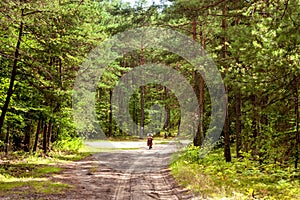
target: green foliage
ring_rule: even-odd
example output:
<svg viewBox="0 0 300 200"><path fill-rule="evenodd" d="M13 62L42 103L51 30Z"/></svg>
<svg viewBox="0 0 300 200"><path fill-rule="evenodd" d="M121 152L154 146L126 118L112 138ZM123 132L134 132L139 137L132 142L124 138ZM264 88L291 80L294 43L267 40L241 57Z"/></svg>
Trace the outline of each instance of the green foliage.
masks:
<svg viewBox="0 0 300 200"><path fill-rule="evenodd" d="M195 146L192 144L190 145L183 150L182 154L180 154L179 159L182 160L184 161L182 162L191 163L198 163L200 159L200 151L201 147L197 146Z"/></svg>
<svg viewBox="0 0 300 200"><path fill-rule="evenodd" d="M56 150L72 152L76 152L81 148L83 147L83 143L81 138L74 138L70 137L68 138L64 138L60 140L55 141L52 145L53 149Z"/></svg>
<svg viewBox="0 0 300 200"><path fill-rule="evenodd" d="M127 4L117 1L48 1L41 3L37 1L0 1L0 107L3 108L11 77L12 66L17 62L17 75L14 86L14 93L11 98L0 137L0 150L4 149L4 140L9 130L10 151L17 151L27 146L32 149L39 122L44 122L38 133L37 154L41 153L44 132L50 135L46 150L77 152L82 146L82 141L77 134L77 130L88 126L90 132L84 132L81 136L96 138L97 134L93 128L97 122L106 134L112 137L131 139L128 135L138 135L138 130L134 130L122 131L110 117L110 93L119 79L133 68L145 63L162 63L179 71L195 88L198 84L193 75L194 68L181 57L161 50L145 49L126 53L123 57L113 62L106 69L97 86L96 97L96 109L97 121L86 120L81 124L74 124L72 110L72 87L80 65L90 51L106 38L120 32L138 27L155 25L175 29L200 42L214 60L223 77L228 89L228 122L231 134L231 141L237 140L237 109L241 114L241 139L242 159L233 159L232 163L224 163L219 149L203 159L198 159L201 151L198 147L191 146L185 149L173 164L174 169L184 183L189 186L189 181L202 186L207 193L221 193L226 196L234 192L242 195L241 199L256 196L260 198L272 199L276 192L281 199L296 197L299 173L291 168L291 162L297 164L300 145L296 139L299 134L299 120L296 113L299 109L299 54L300 50L299 17L299 0L258 1L244 1L226 2L171 0L172 4L166 7L154 5L145 8L145 1L140 1L132 8ZM167 130L161 131L161 127L155 127L157 135L166 133L177 134L180 115L180 107L174 93L165 94L162 85L147 84L145 88L145 124L150 123L150 116L155 115L157 121L163 122L162 116L150 109L153 104L160 104L169 110L170 116ZM127 105L132 119L139 125L141 121L140 117L142 112L140 91L136 91ZM206 130L210 121L211 107L210 96L205 88L204 107L204 129ZM20 24L24 24L19 57L15 62L16 47ZM237 90L241 95L241 109L237 108ZM228 10L227 15L222 12L226 6ZM34 160L38 158L25 154ZM123 118L121 111L117 117ZM289 192L283 187L290 187ZM24 154L20 151L13 154Z"/></svg>
<svg viewBox="0 0 300 200"><path fill-rule="evenodd" d="M172 173L180 183L189 188L205 196L224 197L231 197L235 199L248 199L252 197L262 199L297 199L298 197L300 185L299 179L300 173L291 166L279 166L275 164L267 164L261 165L256 161L252 159L251 153L242 153L243 157L242 159L234 159L232 163L227 163L221 158L223 157L221 149L215 150L202 159L199 158L199 149L192 146L185 149L183 153L174 160L171 165Z"/></svg>

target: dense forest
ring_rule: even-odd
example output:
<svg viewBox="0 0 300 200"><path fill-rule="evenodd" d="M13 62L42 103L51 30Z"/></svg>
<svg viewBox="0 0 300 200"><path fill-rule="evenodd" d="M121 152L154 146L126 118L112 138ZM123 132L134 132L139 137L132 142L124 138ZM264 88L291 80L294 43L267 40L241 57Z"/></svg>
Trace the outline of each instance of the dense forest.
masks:
<svg viewBox="0 0 300 200"><path fill-rule="evenodd" d="M251 157L260 164L271 163L282 165L293 163L295 168L299 168L300 140L299 126L300 24L300 0L246 0L230 1L226 0L204 1L171 0L167 3L149 5L144 1L138 1L134 6L118 1L72 1L62 0L48 1L2 0L0 4L0 64L0 105L1 109L0 124L0 147L3 152L18 151L34 152L40 150L45 153L56 148L69 148L69 143L80 143L82 138L97 138L97 133L92 131L77 133L78 124L73 120L72 105L72 95L74 82L81 65L91 51L108 38L118 33L131 29L143 27L162 27L178 31L200 44L214 61L223 77L226 92L228 96L225 123L218 145L224 148L224 159L229 163L233 155L242 158L245 152L249 152ZM114 137L130 135L140 135L140 129L121 129L113 118L111 101L113 89L120 78L135 67L147 63L162 63L180 72L192 86L199 102L199 124L193 141L195 146L201 146L209 126L211 110L211 103L206 83L200 73L188 62L179 56L162 50L146 49L142 48L125 54L107 67L96 88L95 99L97 122L107 137ZM129 102L129 112L132 119L140 127L150 123L150 115L163 122L161 127L155 127L156 133L169 137L176 136L180 122L180 105L173 92L161 84L146 84L134 92ZM154 104L164 105L164 115L155 112Z"/></svg>

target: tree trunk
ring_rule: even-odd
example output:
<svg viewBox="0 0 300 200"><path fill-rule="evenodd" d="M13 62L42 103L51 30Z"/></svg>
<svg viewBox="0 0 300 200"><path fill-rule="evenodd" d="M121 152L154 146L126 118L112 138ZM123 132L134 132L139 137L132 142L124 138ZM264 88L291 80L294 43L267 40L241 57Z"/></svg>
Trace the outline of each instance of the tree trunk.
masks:
<svg viewBox="0 0 300 200"><path fill-rule="evenodd" d="M136 95L134 92L133 97L133 109L132 113L133 119L134 122L132 128L133 135L138 135L135 124L134 123L139 124L138 123L137 114L136 104L137 104L136 98L137 100Z"/></svg>
<svg viewBox="0 0 300 200"><path fill-rule="evenodd" d="M200 94L199 79L199 75L197 71L198 70L194 70L193 72L194 86L194 90L196 94L199 103ZM200 123L199 123L196 130L196 134L194 136L194 142L193 140L194 146L201 146L200 127ZM193 40L196 41L197 37L197 25L195 17L192 22L192 32ZM199 107L200 109L200 105L198 103ZM199 119L200 121L200 117L199 115Z"/></svg>
<svg viewBox="0 0 300 200"><path fill-rule="evenodd" d="M31 132L31 128L32 130L31 125L32 125L30 120L26 126L25 134L24 143L24 150L25 152L29 152L30 150L30 146Z"/></svg>
<svg viewBox="0 0 300 200"><path fill-rule="evenodd" d="M201 91L202 88L200 88L201 86L201 79L200 81L201 76L198 71L194 71L193 77L195 82L194 89L197 97L199 109L199 123L196 130L196 134L194 140L194 146L201 146L203 142L204 138L203 127L203 114L204 116L203 109L201 95L203 94Z"/></svg>
<svg viewBox="0 0 300 200"><path fill-rule="evenodd" d="M54 125L52 128L52 132L51 143L54 143L56 140L57 142L57 140L59 136L60 130L60 126L58 125L57 124L55 132L54 130Z"/></svg>
<svg viewBox="0 0 300 200"><path fill-rule="evenodd" d="M143 138L144 132L144 125L145 115L144 111L145 103L145 97L144 99L145 93L145 86L141 86L140 89L141 96L140 103L141 107L141 111L140 128L140 138ZM143 65L144 65L144 47L142 43L141 48L141 57L140 64Z"/></svg>
<svg viewBox="0 0 300 200"><path fill-rule="evenodd" d="M242 145L242 125L241 116L242 114L241 109L242 104L241 93L241 89L237 83L235 90L236 88L236 102L235 106L236 112L236 156L237 158L241 158L242 157L241 153ZM235 19L235 25L238 26L240 22L240 17L237 17L236 21ZM248 149L246 146L245 150L247 151ZM237 62L239 62L238 59ZM247 136L246 137L247 139Z"/></svg>
<svg viewBox="0 0 300 200"><path fill-rule="evenodd" d="M296 122L296 147L295 162L295 166L296 170L298 168L299 156L300 141L299 124L299 84L297 79L296 78L295 87L295 106Z"/></svg>
<svg viewBox="0 0 300 200"><path fill-rule="evenodd" d="M268 117L266 113L265 115L265 110L267 106L268 102L268 95L264 92L265 94L262 95L261 100L261 108L262 114L261 119L261 123L264 127L263 128L264 130L267 125L268 127Z"/></svg>
<svg viewBox="0 0 300 200"><path fill-rule="evenodd" d="M224 155L226 162L231 162L230 140L229 124L228 107L228 96L227 97L226 100L226 108L227 106L226 112L224 128ZM224 60L227 58L227 43L226 45L227 39L225 34L226 32L227 26L227 22L225 17L227 14L227 7L225 4L222 11L222 15L224 16L222 19L222 28L224 33L223 42L223 47L222 52ZM225 88L226 94L228 95L228 86L227 84L229 83L225 83ZM227 75L228 71L228 66L226 63L225 70L225 76Z"/></svg>
<svg viewBox="0 0 300 200"><path fill-rule="evenodd" d="M43 123L41 119L41 117L38 122L38 124L36 132L34 145L33 150L33 152L36 152L37 148L38 142L40 131L41 128Z"/></svg>
<svg viewBox="0 0 300 200"><path fill-rule="evenodd" d="M253 108L252 122L251 126L252 136L252 141L251 145L252 155L253 156L257 155L258 152L257 147L258 127L259 122L258 109L257 111L258 106L258 103L257 96L254 94L250 97Z"/></svg>
<svg viewBox="0 0 300 200"><path fill-rule="evenodd" d="M169 132L170 124L170 109L168 103L166 103L167 99L168 99L169 95L167 87L164 86L164 92L165 108L165 114L166 112L164 127L163 127L165 132L165 136L163 137L167 138L168 137L167 133Z"/></svg>
<svg viewBox="0 0 300 200"><path fill-rule="evenodd" d="M119 91L118 92L119 96L118 101L119 111L118 116L120 124L119 125L119 135L121 136L125 136L123 132L123 115L124 111L126 114L126 112L127 108L125 108L126 110L124 110L123 105L123 97L124 99L123 91L121 90Z"/></svg>
<svg viewBox="0 0 300 200"><path fill-rule="evenodd" d="M201 146L204 140L205 135L204 118L204 97L205 99L204 94L205 88L204 77L201 77L205 74L204 73L202 70L201 73L199 77L199 86L200 90L199 97L199 109L200 121L199 125L200 137ZM205 34L203 26L200 35L201 45L203 49L202 53L201 51L201 56L203 57L205 56L204 49L206 48L205 41Z"/></svg>
<svg viewBox="0 0 300 200"><path fill-rule="evenodd" d="M263 134L268 128L268 117L266 113L266 108L268 104L268 98L267 91L264 91L260 98L261 98L260 108L260 118L259 129L258 146L259 164L262 165L265 159L266 153L264 150L265 146L263 143L263 141L267 140L266 136L267 135Z"/></svg>
<svg viewBox="0 0 300 200"><path fill-rule="evenodd" d="M62 61L60 57L59 59L59 80L61 89L63 89L63 70L61 69L63 69L62 65Z"/></svg>
<svg viewBox="0 0 300 200"><path fill-rule="evenodd" d="M236 154L237 158L240 158L241 156L241 152L240 152L242 147L242 143L241 132L242 128L241 115L241 93L240 88L237 87L236 90Z"/></svg>
<svg viewBox="0 0 300 200"><path fill-rule="evenodd" d="M11 126L7 125L7 131L5 139L5 153L7 156L9 149L9 143L10 131L10 127Z"/></svg>
<svg viewBox="0 0 300 200"><path fill-rule="evenodd" d="M15 49L14 55L13 68L11 74L9 87L6 95L6 99L4 105L3 105L1 114L0 119L0 135L1 135L4 122L5 118L8 108L11 98L13 94L14 88L13 90L15 80L16 78L18 65L19 55L20 46L22 38L24 25L22 20L21 21L18 32L18 40ZM23 18L24 9L22 9L22 18Z"/></svg>
<svg viewBox="0 0 300 200"><path fill-rule="evenodd" d="M46 121L44 121L43 137L43 151L45 155L47 152L47 129L48 129Z"/></svg>
<svg viewBox="0 0 300 200"><path fill-rule="evenodd" d="M111 137L112 137L113 120L112 117L112 90L109 90L110 107L109 108L109 131L108 136Z"/></svg>
<svg viewBox="0 0 300 200"><path fill-rule="evenodd" d="M199 110L199 123L197 128L196 133L194 140L194 146L201 146L204 140L204 129L203 125L204 125L203 121L204 117L204 105L203 107L204 99L204 81L200 74L196 69L193 73L194 83L194 89L198 100ZM196 41L197 35L197 25L195 17L192 22L192 26L193 40Z"/></svg>
<svg viewBox="0 0 300 200"><path fill-rule="evenodd" d="M141 86L140 89L141 97L140 101L141 107L141 112L140 127L140 138L143 138L144 132L144 122L145 118L144 107L145 101L144 97L145 93L144 95L145 91L145 86Z"/></svg>
<svg viewBox="0 0 300 200"><path fill-rule="evenodd" d="M48 125L47 138L47 147L50 151L51 140L52 136L53 124L51 120L50 120Z"/></svg>

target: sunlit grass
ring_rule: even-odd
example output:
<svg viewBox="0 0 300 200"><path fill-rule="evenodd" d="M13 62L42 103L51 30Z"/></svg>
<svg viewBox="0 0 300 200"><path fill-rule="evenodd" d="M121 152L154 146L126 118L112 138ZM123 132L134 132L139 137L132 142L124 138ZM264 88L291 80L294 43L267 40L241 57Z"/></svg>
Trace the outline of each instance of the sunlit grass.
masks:
<svg viewBox="0 0 300 200"><path fill-rule="evenodd" d="M62 183L58 182L53 182L48 180L44 178L9 178L3 181L0 181L0 193L9 195L12 191L12 193L16 193L16 191L21 191L19 192L23 194L26 193L32 193L53 194L57 194L62 192L66 189L71 187L67 184Z"/></svg>
<svg viewBox="0 0 300 200"><path fill-rule="evenodd" d="M90 146L86 145L86 146L80 149L79 151L82 153L91 153L106 152L116 151L123 150L136 150L141 149L137 147L129 148L112 148L98 147Z"/></svg>
<svg viewBox="0 0 300 200"><path fill-rule="evenodd" d="M72 187L67 184L56 182L49 180L45 177L40 177L46 174L52 173L56 173L61 170L57 168L45 167L43 168L39 168L35 171L38 173L34 173L33 176L28 176L28 174L25 176L16 177L11 175L8 173L0 174L0 193L3 194L8 195L11 193L15 193L18 191L23 194L26 193L35 193L52 194L56 194L60 193L66 189Z"/></svg>
<svg viewBox="0 0 300 200"><path fill-rule="evenodd" d="M65 164L68 162L78 160L90 155L90 153L78 153L56 152L49 152L47 156L42 155L37 153L35 154L17 152L12 154L7 157L0 157L0 194L7 196L18 193L23 194L33 193L48 194L57 194L62 192L71 187L71 186L67 184L54 181L48 178L55 174L60 173L62 169L60 166Z"/></svg>
<svg viewBox="0 0 300 200"><path fill-rule="evenodd" d="M233 161L230 163L225 163L222 150L218 150L211 153L201 160L196 161L197 152L194 148L188 152L185 152L171 164L172 173L179 183L186 187L191 189L197 193L206 196L213 197L219 199L225 197L229 197L232 199L250 199L254 198L261 199L300 199L300 187L299 178L293 178L295 177L299 177L299 171L297 172L291 167L287 166L283 168L269 164L261 165L247 158L239 160L233 157Z"/></svg>

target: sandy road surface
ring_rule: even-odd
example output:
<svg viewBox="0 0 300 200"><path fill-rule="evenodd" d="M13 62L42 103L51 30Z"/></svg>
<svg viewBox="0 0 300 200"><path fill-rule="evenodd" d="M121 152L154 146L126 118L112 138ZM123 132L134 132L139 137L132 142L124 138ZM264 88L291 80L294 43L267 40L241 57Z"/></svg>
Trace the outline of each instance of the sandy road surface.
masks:
<svg viewBox="0 0 300 200"><path fill-rule="evenodd" d="M157 144L150 150L145 146L145 142L122 142L120 148L139 148L131 150L121 150L97 153L92 156L81 161L71 163L64 167L65 169L62 173L54 176L54 180L74 185L73 189L71 189L63 194L57 195L44 195L32 194L22 198L37 199L75 199L126 200L148 200L152 199L171 200L181 200L199 199L189 191L178 186L168 169L169 160L171 155L176 149L174 144ZM110 148L111 146L105 142L87 144L96 147L105 147ZM113 143L119 146L120 143Z"/></svg>
<svg viewBox="0 0 300 200"><path fill-rule="evenodd" d="M138 150L132 150L104 153L95 154L94 156L100 163L105 165L122 173L120 176L116 185L111 199L118 199L116 200L127 199L137 200L144 199L193 199L193 195L190 194L185 190L180 189L169 173L168 166L171 155L176 149L174 144L169 144L167 145L155 145L153 149L149 150L144 146ZM129 144L131 147L139 143L134 144Z"/></svg>

